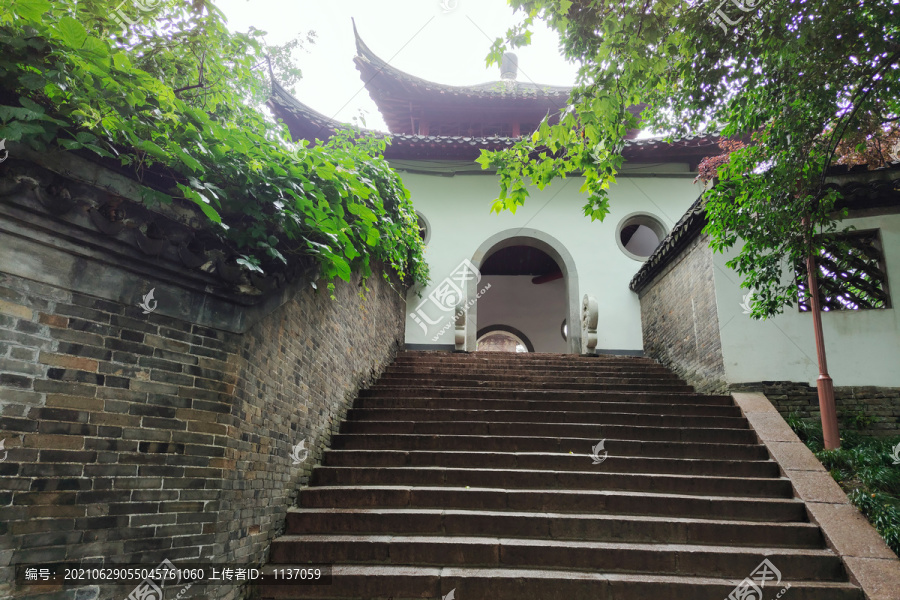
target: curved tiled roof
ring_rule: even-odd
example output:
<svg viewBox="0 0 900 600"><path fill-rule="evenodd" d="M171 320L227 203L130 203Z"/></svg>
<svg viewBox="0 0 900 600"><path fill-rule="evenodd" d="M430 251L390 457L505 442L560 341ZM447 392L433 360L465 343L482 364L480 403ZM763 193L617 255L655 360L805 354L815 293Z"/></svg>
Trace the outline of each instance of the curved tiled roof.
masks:
<svg viewBox="0 0 900 600"><path fill-rule="evenodd" d="M403 134L391 134L374 130L363 129L328 117L297 100L277 82L273 82L269 104L275 113L286 122L295 139L328 139L338 129L352 129L378 137L391 139L391 143L384 155L389 158L445 158L474 159L482 149L497 150L513 146L519 138L496 136L454 136ZM632 139L626 140L623 152L626 159L696 163L716 147L719 137L715 135L689 136L668 142L661 138Z"/></svg>
<svg viewBox="0 0 900 600"><path fill-rule="evenodd" d="M273 111L286 122L293 136L298 139L328 139L339 129L351 129L383 139L390 138L391 144L385 154L388 158L408 158L431 149L438 149L445 155L448 151L452 155L465 154L467 159L474 152L473 159L481 149L496 150L515 145L517 138L494 136L487 137L422 135L412 134L391 134L380 131L360 128L350 124L342 123L318 112L297 100L277 82L273 82L269 104ZM460 156L444 156L450 158Z"/></svg>
<svg viewBox="0 0 900 600"><path fill-rule="evenodd" d="M458 97L493 98L508 100L523 99L533 100L537 98L553 98L564 104L572 91L572 87L543 85L517 81L497 81L465 86L455 86L433 82L406 73L392 66L374 53L361 38L354 22L353 27L358 55L353 59L362 73L371 77L365 84L383 85L392 84L411 93L422 95L432 95L437 98Z"/></svg>

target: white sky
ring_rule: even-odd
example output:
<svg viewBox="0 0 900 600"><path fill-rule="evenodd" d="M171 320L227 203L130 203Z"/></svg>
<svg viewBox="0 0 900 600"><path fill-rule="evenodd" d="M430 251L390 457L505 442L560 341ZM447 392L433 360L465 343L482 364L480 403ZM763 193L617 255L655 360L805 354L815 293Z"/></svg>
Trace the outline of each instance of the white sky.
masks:
<svg viewBox="0 0 900 600"><path fill-rule="evenodd" d="M316 43L294 57L305 75L295 90L297 99L329 117L348 123L363 110L368 128L387 130L381 116L364 87L352 59L356 52L351 22L354 17L361 36L372 51L395 67L415 76L444 84L463 85L499 80L499 67L486 68L485 61L493 39L504 34L519 18L504 0L215 0L216 5L227 15L231 29L245 31L252 26L268 32L267 41L273 44L282 43L311 29L317 33ZM578 67L565 61L558 52L558 36L541 25L535 29L531 46L516 51L519 58L519 80L551 85L573 85Z"/></svg>

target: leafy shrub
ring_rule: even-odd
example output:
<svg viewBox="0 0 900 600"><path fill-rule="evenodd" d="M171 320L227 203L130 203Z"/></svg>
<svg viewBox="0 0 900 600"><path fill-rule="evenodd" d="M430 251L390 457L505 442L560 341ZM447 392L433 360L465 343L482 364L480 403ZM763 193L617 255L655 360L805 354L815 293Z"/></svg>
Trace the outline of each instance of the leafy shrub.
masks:
<svg viewBox="0 0 900 600"><path fill-rule="evenodd" d="M300 75L288 62L289 48L269 48L260 40L264 32L234 33L227 29L223 14L206 0L161 0L147 6L103 0L5 0L0 10L0 139L22 143L40 152L68 149L132 171L136 179L145 181L143 201L148 205L179 199L195 203L210 220L210 228L220 239L244 254L238 262L258 272L297 260L315 260L326 280L348 279L355 269L369 276L371 258L392 265L402 278L427 282L427 266L409 193L381 155L387 141L344 133L324 144L293 144L285 127L260 110L259 102L270 91L264 68L274 54L274 67L289 80Z"/></svg>
<svg viewBox="0 0 900 600"><path fill-rule="evenodd" d="M853 429L843 428L841 432L841 447L836 450L824 450L821 425L803 420L792 413L786 419L789 425L803 442L807 445L848 495L849 499L867 518L895 553L900 557L900 465L894 465L891 457L894 447L900 442L900 438L877 438L863 435Z"/></svg>

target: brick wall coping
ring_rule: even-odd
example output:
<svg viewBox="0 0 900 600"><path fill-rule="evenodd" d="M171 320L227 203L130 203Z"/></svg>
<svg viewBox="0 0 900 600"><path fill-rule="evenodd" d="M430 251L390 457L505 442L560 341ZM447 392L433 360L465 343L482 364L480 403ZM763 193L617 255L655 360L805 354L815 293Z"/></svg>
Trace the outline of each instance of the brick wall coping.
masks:
<svg viewBox="0 0 900 600"><path fill-rule="evenodd" d="M889 208L896 209L900 204L900 160L885 167L869 171L865 170L865 165L850 167L840 165L830 169L826 187L839 189L843 196L836 208L847 207L855 210L877 208ZM704 202L702 194L689 208L638 271L629 283L629 289L638 294L703 230L707 222Z"/></svg>
<svg viewBox="0 0 900 600"><path fill-rule="evenodd" d="M19 146L23 160L11 160L0 177L0 234L4 239L2 259L6 271L13 275L136 307L152 289L156 304L155 313L236 333L244 332L307 286L315 286L319 269L312 263L293 264L285 271L264 278L246 274L228 263L228 249L202 231L203 218L197 209L178 202L149 208L141 202L142 185L68 152L40 156ZM99 209L110 206L125 216L117 223L100 215ZM150 224L162 233L162 240L153 240L144 233ZM202 248L194 251L189 244L202 239Z"/></svg>

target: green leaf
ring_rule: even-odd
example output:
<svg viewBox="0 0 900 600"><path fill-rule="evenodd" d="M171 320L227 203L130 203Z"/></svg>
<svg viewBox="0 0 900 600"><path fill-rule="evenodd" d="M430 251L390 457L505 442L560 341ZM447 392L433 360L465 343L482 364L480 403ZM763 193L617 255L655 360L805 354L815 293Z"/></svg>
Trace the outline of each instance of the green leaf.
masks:
<svg viewBox="0 0 900 600"><path fill-rule="evenodd" d="M68 16L63 16L59 21L57 29L62 40L68 45L77 49L81 48L87 36L87 32L85 28L80 22L73 18Z"/></svg>
<svg viewBox="0 0 900 600"><path fill-rule="evenodd" d="M205 171L203 165L195 159L189 154L180 148L175 148L175 153L187 167L196 173Z"/></svg>
<svg viewBox="0 0 900 600"><path fill-rule="evenodd" d="M35 21L39 21L45 12L51 10L52 6L48 0L15 0L12 7L13 13L30 20Z"/></svg>
<svg viewBox="0 0 900 600"><path fill-rule="evenodd" d="M90 55L94 59L109 56L109 48L104 42L94 37L90 36L83 40L82 51Z"/></svg>
<svg viewBox="0 0 900 600"><path fill-rule="evenodd" d="M38 115L42 115L45 114L45 110L43 106L26 97L19 97L20 104L29 111Z"/></svg>
<svg viewBox="0 0 900 600"><path fill-rule="evenodd" d="M190 198L202 211L209 219L216 223L222 223L221 215L206 201L198 194L190 196Z"/></svg>
<svg viewBox="0 0 900 600"><path fill-rule="evenodd" d="M152 156L161 160L167 160L169 157L165 151L153 142L149 140L141 140L136 144L136 148L143 151Z"/></svg>
<svg viewBox="0 0 900 600"><path fill-rule="evenodd" d="M260 273L264 273L263 269L259 265L258 259L252 258L245 256L243 256L236 259L236 263L247 268L252 271Z"/></svg>
<svg viewBox="0 0 900 600"><path fill-rule="evenodd" d="M337 272L337 276L343 280L349 282L352 274L349 264L342 258L335 255L332 259L332 263Z"/></svg>
<svg viewBox="0 0 900 600"><path fill-rule="evenodd" d="M34 90L39 90L44 88L47 82L44 76L36 73L28 73L19 77L19 82L23 84L27 89Z"/></svg>

